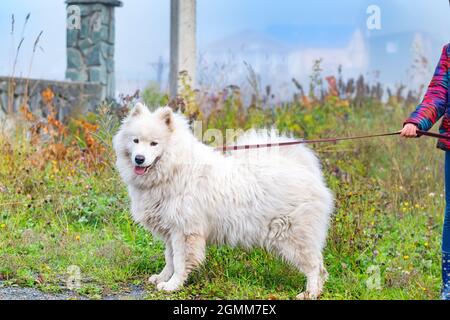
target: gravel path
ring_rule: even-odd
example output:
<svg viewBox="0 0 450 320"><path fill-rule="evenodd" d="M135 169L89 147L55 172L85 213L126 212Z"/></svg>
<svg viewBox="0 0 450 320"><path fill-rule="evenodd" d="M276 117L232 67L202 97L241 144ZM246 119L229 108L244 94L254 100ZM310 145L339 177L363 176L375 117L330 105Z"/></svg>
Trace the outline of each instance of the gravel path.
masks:
<svg viewBox="0 0 450 320"><path fill-rule="evenodd" d="M45 293L37 289L31 288L23 288L16 286L5 286L0 280L0 300L66 300L70 299L83 300L87 300L87 298L78 295L70 291L62 293L55 294ZM144 299L146 293L145 289L138 286L130 286L130 292L126 292L124 293L107 295L101 298L104 300L139 300Z"/></svg>

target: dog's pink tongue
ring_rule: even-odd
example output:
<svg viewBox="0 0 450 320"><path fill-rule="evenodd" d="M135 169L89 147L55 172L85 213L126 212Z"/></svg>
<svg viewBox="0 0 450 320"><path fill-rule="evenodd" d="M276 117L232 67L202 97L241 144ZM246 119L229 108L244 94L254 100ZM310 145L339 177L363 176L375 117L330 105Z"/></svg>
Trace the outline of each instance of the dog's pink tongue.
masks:
<svg viewBox="0 0 450 320"><path fill-rule="evenodd" d="M137 175L143 175L145 173L146 169L145 167L135 166L134 171Z"/></svg>

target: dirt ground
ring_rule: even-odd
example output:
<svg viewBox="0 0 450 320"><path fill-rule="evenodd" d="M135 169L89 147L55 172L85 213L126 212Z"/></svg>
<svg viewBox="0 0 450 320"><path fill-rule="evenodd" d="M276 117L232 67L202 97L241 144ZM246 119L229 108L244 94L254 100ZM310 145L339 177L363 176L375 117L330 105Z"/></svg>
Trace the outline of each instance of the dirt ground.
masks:
<svg viewBox="0 0 450 320"><path fill-rule="evenodd" d="M52 294L43 292L37 289L31 288L23 288L16 286L4 286L0 280L0 300L86 300L87 298L79 295L75 293L68 290L64 293ZM144 289L138 286L131 286L130 292L120 293L122 294L107 295L102 297L103 300L140 300L144 298L146 293Z"/></svg>

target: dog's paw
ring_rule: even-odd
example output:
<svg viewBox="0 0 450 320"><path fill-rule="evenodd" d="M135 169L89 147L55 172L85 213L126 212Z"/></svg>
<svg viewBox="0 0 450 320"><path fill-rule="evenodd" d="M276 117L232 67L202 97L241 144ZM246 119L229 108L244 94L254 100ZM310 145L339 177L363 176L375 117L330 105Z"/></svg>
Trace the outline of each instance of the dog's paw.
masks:
<svg viewBox="0 0 450 320"><path fill-rule="evenodd" d="M315 300L319 297L318 296L317 294L313 294L307 291L306 291L297 295L296 298L298 300Z"/></svg>
<svg viewBox="0 0 450 320"><path fill-rule="evenodd" d="M180 281L175 281L171 279L167 282L161 282L157 284L157 289L161 291L163 291L170 292L175 291L181 288L182 284Z"/></svg>
<svg viewBox="0 0 450 320"><path fill-rule="evenodd" d="M156 285L160 282L161 282L161 278L160 278L159 274L155 274L151 276L150 276L148 280L148 282L153 284Z"/></svg>

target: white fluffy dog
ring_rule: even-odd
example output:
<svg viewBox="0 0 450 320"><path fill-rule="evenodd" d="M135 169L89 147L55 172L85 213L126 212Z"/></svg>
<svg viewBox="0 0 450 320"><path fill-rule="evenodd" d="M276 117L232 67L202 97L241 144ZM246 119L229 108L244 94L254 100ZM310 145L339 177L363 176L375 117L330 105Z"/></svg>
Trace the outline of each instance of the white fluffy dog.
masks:
<svg viewBox="0 0 450 320"><path fill-rule="evenodd" d="M311 150L301 145L257 150L235 151L228 155L203 144L195 138L183 116L173 113L169 107L160 108L152 113L143 104L137 104L124 121L113 140L114 147L117 157L117 167L128 188L131 199L132 218L165 242L165 258L166 264L161 273L150 277L149 281L155 284L159 290L172 291L181 288L192 269L204 261L206 243L223 244L247 248L262 247L277 254L307 276L306 291L298 295L299 299L309 298L313 299L319 296L328 275L323 263L322 250L325 243L330 216L333 210L333 196L324 181L319 162ZM268 143L289 139L285 137L274 136L273 130L267 134L251 133L239 139L238 144ZM251 157L258 154L257 159Z"/></svg>

